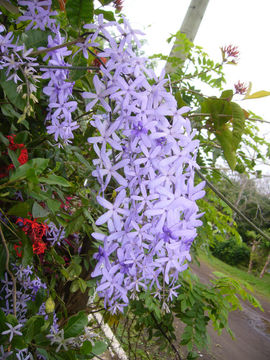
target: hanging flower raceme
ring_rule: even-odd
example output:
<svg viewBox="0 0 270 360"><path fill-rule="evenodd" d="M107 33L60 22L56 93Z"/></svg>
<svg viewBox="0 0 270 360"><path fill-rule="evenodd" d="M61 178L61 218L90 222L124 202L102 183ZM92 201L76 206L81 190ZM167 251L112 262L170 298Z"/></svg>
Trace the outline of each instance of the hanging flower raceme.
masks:
<svg viewBox="0 0 270 360"><path fill-rule="evenodd" d="M95 257L97 264L92 276L100 276L98 291L112 311L121 310L128 302L130 297L143 290L150 289L164 304L176 294L175 290L179 273L187 268L187 263L190 259L189 249L196 235L196 228L202 223L199 219L198 208L195 201L204 195L204 182L194 187L194 170L197 166L196 157L199 144L185 115L189 108L177 109L176 99L165 89L167 81L163 72L159 79L147 66L147 60L137 57L133 51L132 45L135 40L138 44L137 33L131 29L125 18L121 27L117 24L121 38L118 43L108 35L103 19L99 18L99 25L85 25L96 31L105 29L110 46L97 55L107 58L106 67L101 65L102 77L94 76L95 92L85 92L81 95L87 100L86 111L90 110L99 103L105 112L94 116L90 124L96 128L98 134L88 139L98 156L94 161L95 168L93 175L101 185L97 201L104 209L104 213L95 221L98 226L107 226L109 234L97 233L92 234L101 244ZM115 187L116 195L113 202L106 196L109 185Z"/></svg>

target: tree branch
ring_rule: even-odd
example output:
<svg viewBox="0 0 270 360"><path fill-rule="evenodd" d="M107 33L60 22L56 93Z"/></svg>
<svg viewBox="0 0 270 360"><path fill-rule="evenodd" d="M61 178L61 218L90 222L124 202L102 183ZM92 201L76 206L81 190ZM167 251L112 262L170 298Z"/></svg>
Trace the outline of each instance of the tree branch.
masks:
<svg viewBox="0 0 270 360"><path fill-rule="evenodd" d="M222 200L233 210L244 220L255 230L260 234L267 240L270 241L270 236L269 236L261 230L249 219L236 207L215 187L212 183L208 181L204 175L197 169L195 169L195 171L201 179L205 181L208 187Z"/></svg>

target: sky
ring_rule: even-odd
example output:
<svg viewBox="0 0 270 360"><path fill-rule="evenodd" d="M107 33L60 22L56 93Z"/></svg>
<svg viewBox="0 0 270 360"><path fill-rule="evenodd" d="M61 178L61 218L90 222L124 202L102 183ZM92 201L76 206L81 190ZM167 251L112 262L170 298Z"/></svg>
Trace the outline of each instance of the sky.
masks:
<svg viewBox="0 0 270 360"><path fill-rule="evenodd" d="M269 38L270 32L270 23L269 19L270 9L270 0L210 0L196 37L194 43L202 47L215 62L221 61L220 47L231 44L238 46L240 53L240 60L237 66L225 66L225 75L228 89L232 89L234 83L239 81L252 84L252 93L261 90L270 91L270 42ZM144 31L146 35L147 45L144 49L147 55L157 53L170 54L171 44L166 43L167 38L178 31L188 8L191 0L123 0L123 12L127 17L134 28ZM259 99L241 101L240 106L255 113L270 122L270 96ZM270 141L270 125L257 123L261 130L260 134Z"/></svg>

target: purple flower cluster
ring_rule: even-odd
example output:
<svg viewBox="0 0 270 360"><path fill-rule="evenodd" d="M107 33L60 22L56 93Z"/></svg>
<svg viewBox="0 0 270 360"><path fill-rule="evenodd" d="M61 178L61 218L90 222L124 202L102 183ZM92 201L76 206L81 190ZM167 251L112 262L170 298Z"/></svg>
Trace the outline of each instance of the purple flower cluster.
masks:
<svg viewBox="0 0 270 360"><path fill-rule="evenodd" d="M18 0L18 5L27 7L22 16L17 19L17 23L24 21L30 21L26 28L26 31L33 29L40 29L44 31L46 27L50 29L54 29L55 25L55 20L51 16L57 15L57 11L51 12L51 0L33 0L29 1L23 0Z"/></svg>
<svg viewBox="0 0 270 360"><path fill-rule="evenodd" d="M176 294L178 274L187 268L187 263L190 259L189 249L196 235L196 229L201 223L195 201L204 195L204 182L194 187L194 170L197 166L196 155L199 143L194 139L195 133L191 128L189 120L182 115L190 110L185 107L178 111L176 100L165 88L167 82L163 73L158 79L152 70L147 69L147 60L137 57L132 48L134 41L138 43L136 32L132 30L125 18L122 26L115 24L120 36L119 43L108 32L106 26L100 17L97 25L91 24L84 26L104 33L111 45L98 55L107 58L106 67L101 65L102 79L95 75L93 80L95 91L82 93L83 98L87 99L86 110L90 110L98 103L104 108L104 112L94 116L90 124L96 128L97 135L88 139L98 157L94 161L95 169L93 173L101 187L97 201L104 209L104 213L95 221L98 226L107 226L108 234L95 232L92 236L102 244L95 256L97 264L92 276L100 276L97 292L105 299L105 305L110 307L111 311L121 310L128 302L128 295L135 297L141 290L152 289L155 294L164 304ZM106 195L112 186L115 187L114 201L109 201Z"/></svg>
<svg viewBox="0 0 270 360"><path fill-rule="evenodd" d="M49 229L46 234L46 240L49 241L50 241L52 247L53 246L57 245L60 246L61 245L66 236L65 235L65 231L63 227L61 225L58 229L57 227L54 223L50 222L48 226L49 226Z"/></svg>
<svg viewBox="0 0 270 360"><path fill-rule="evenodd" d="M47 289L47 286L38 277L33 274L32 266L26 266L20 265L19 267L15 266L14 267L17 282L16 299L16 311L19 324L14 326L6 322L7 330L3 331L2 335L9 335L9 342L11 341L14 335L18 335L22 336L22 332L20 330L27 320L27 312L28 310L27 303L35 300L37 292L41 289ZM0 307L6 316L13 313L13 283L9 280L7 272L5 274L4 279L1 280L0 295ZM31 356L28 349L16 349L16 358L21 359L30 359ZM45 304L42 304L37 315L43 315L47 317L45 310ZM58 318L55 318L51 328L57 326L56 322ZM2 356L9 356L8 353L4 353L4 348L2 348Z"/></svg>
<svg viewBox="0 0 270 360"><path fill-rule="evenodd" d="M73 131L79 127L78 123L72 120L71 114L77 109L77 102L71 100L73 87L74 83L68 81L69 73L68 69L59 69L55 70L51 69L43 69L44 73L42 76L43 79L49 79L48 85L42 90L49 98L49 112L46 119L52 123L46 127L49 134L53 134L56 142L60 137L65 143L69 143L70 139L74 139ZM48 52L44 57L44 61L48 60L48 65L55 66L69 66L64 60L65 57L70 55L72 53L65 47ZM50 35L48 38L48 48L63 44L64 39L56 28L54 38Z"/></svg>
<svg viewBox="0 0 270 360"><path fill-rule="evenodd" d="M36 59L29 56L32 50L33 49L26 50L24 46L17 45L17 43L13 43L14 39L14 35L12 31L5 34L5 30L3 26L0 36L0 69L5 69L6 71L7 80L13 80L16 84L19 82L27 81L29 88L29 92L35 92L36 89L33 83L37 80L37 76L34 75L36 71L34 66L37 66ZM19 69L25 78L23 80L18 74ZM29 82L31 78L32 82Z"/></svg>
<svg viewBox="0 0 270 360"><path fill-rule="evenodd" d="M33 275L33 271L31 266L25 266L20 265L19 267L15 267L16 271L16 277L19 287L16 292L16 309L17 317L20 323L24 324L26 322L27 304L28 301L33 301L37 293L40 289L47 289L46 284L42 283L39 277ZM5 315L11 314L13 311L13 307L12 292L13 286L12 281L9 280L6 272L5 277L1 282L2 286L1 285L0 295L1 309L4 311Z"/></svg>

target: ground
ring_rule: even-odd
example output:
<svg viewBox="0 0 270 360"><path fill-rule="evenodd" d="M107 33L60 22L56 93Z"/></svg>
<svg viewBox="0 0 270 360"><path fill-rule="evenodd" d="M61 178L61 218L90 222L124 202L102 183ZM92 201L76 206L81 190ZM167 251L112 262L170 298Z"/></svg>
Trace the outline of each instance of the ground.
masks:
<svg viewBox="0 0 270 360"><path fill-rule="evenodd" d="M232 340L229 334L224 331L220 337L209 325L209 333L211 337L211 345L209 351L203 351L201 358L205 360L270 360L270 304L268 301L257 294L254 294L260 302L264 310L264 312L245 303L242 304L243 308L243 311L235 311L230 313L229 319L230 327L235 335L236 340ZM194 265L192 267L195 273L200 277L201 281L206 282L211 278L212 274L211 270L205 263L201 262L201 267Z"/></svg>
<svg viewBox="0 0 270 360"><path fill-rule="evenodd" d="M229 335L225 330L220 337L209 324L208 331L211 338L211 344L209 349L201 352L199 357L203 360L270 360L270 302L258 294L254 294L261 304L265 312L263 312L257 308L254 308L247 303L242 302L243 311L234 311L229 314L229 324L231 329L235 335L235 341ZM201 280L202 282L207 283L213 276L212 271L208 265L201 261L200 267L194 264L191 266L193 270ZM175 324L177 338L180 339L184 326L177 318ZM117 357L112 358L109 353L102 355L102 360L117 359ZM161 360L174 360L174 358L166 358L162 353ZM185 359L182 353L182 359Z"/></svg>

